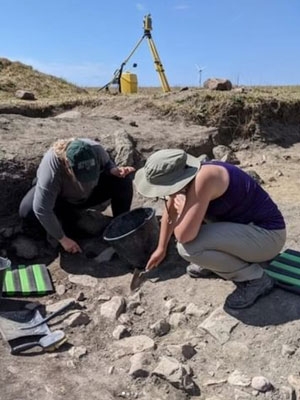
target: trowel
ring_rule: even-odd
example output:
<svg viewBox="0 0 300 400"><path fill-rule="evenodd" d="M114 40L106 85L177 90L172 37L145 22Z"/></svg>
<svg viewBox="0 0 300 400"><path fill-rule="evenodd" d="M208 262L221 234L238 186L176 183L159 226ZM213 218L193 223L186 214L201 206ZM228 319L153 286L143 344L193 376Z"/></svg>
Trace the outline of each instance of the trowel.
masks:
<svg viewBox="0 0 300 400"><path fill-rule="evenodd" d="M151 271L142 270L142 271L136 267L134 270L132 279L130 285L130 289L133 293L134 292L140 289L142 285L146 282L148 278L148 273Z"/></svg>

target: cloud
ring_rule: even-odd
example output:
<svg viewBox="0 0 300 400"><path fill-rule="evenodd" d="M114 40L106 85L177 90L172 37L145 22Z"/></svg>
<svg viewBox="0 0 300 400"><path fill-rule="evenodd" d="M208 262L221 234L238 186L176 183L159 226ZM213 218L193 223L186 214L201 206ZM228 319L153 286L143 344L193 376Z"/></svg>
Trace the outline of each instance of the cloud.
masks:
<svg viewBox="0 0 300 400"><path fill-rule="evenodd" d="M144 5L145 4L140 3L136 3L136 8L140 11L145 11L146 9Z"/></svg>

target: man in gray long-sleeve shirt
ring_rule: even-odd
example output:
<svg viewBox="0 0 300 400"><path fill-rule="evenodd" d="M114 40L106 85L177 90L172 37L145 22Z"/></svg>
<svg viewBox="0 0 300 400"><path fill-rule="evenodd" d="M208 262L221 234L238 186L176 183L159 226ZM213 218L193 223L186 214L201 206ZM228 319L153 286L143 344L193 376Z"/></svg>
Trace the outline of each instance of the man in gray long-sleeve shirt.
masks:
<svg viewBox="0 0 300 400"><path fill-rule="evenodd" d="M77 243L67 235L71 231L71 226L74 222L75 210L89 207L100 203L111 198L112 213L116 216L123 212L129 211L133 195L131 178L127 175L134 171L134 167L117 167L103 147L98 142L88 139L58 140L45 154L37 171L36 185L32 187L22 200L19 212L21 217L27 219L37 219L50 236L59 241L66 251L74 253L82 251Z"/></svg>

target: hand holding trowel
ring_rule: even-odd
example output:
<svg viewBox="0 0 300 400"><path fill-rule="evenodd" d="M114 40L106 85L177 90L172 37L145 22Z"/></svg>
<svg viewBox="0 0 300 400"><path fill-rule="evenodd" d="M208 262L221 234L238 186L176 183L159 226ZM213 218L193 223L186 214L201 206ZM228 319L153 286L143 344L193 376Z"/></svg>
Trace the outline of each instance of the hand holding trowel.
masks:
<svg viewBox="0 0 300 400"><path fill-rule="evenodd" d="M141 270L137 268L134 269L134 270L132 279L130 284L130 288L131 292L134 292L140 289L141 287L147 280L148 279L147 274L151 272L151 270L149 271L145 270Z"/></svg>
<svg viewBox="0 0 300 400"><path fill-rule="evenodd" d="M155 250L150 257L144 270L139 269L135 268L131 282L130 286L130 290L133 292L139 290L144 283L150 278L150 275L153 271L162 262L165 257L165 252L163 252Z"/></svg>

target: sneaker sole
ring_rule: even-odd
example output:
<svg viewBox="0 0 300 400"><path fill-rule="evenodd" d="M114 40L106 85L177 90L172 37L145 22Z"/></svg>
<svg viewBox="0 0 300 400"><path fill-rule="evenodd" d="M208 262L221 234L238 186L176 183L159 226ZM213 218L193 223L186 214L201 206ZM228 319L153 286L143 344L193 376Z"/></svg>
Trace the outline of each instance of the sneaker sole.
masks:
<svg viewBox="0 0 300 400"><path fill-rule="evenodd" d="M212 272L213 271L205 270L208 272L204 272L199 274L196 273L188 272L186 273L192 278L209 278L217 275Z"/></svg>

